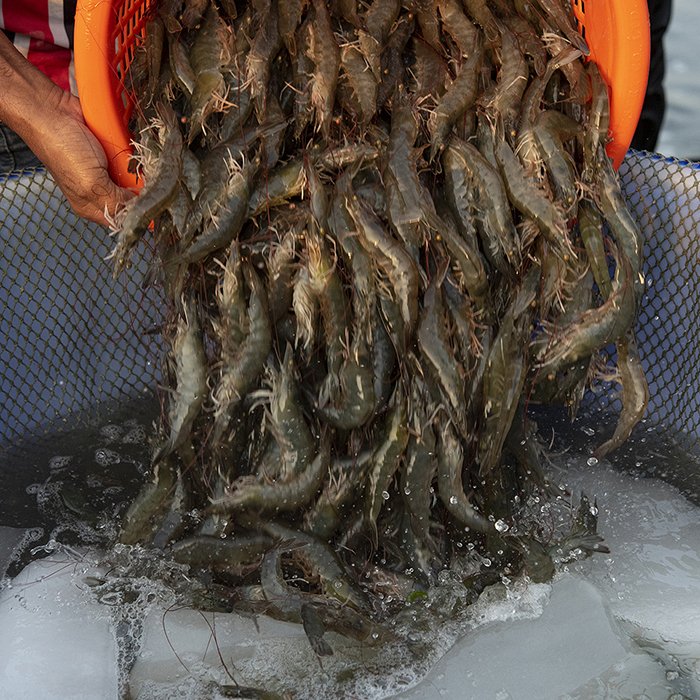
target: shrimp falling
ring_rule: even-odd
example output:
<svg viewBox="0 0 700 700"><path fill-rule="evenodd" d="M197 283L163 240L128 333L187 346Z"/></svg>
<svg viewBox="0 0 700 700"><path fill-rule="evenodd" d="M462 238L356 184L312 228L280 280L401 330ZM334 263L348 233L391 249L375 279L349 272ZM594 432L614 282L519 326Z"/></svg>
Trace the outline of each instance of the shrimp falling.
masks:
<svg viewBox="0 0 700 700"><path fill-rule="evenodd" d="M620 445L643 415L649 393L632 331L644 289L642 241L606 153L609 119L608 89L563 0L538 0L537 6L493 0L374 0L367 2L312 0L241 0L232 11L219 2L187 4L176 22L167 3L156 3L143 52L135 56L130 75L145 188L126 211L112 258L116 276L154 220L155 248L173 318L165 327L164 380L170 400L154 449L153 476L125 519L122 542L172 547L172 555L242 599L256 575L261 610L302 623L318 656L333 653L322 638L327 627L358 639L382 627L391 611L361 574L366 564L411 575L415 587L425 589L465 551L476 550L498 570L533 572L532 552L548 548L524 521L522 505L529 493L561 495L542 473L534 424L526 417L528 401L562 404L575 412L586 384L602 379L600 354L615 343L625 406L615 435L597 449L599 457ZM160 525L179 480L187 483L189 509L171 530ZM295 566L308 574L303 592L290 581Z"/></svg>

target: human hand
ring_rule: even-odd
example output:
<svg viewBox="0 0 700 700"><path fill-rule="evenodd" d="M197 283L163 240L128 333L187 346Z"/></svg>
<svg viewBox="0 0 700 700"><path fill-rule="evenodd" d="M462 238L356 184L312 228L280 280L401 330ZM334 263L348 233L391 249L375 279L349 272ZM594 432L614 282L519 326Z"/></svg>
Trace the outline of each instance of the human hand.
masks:
<svg viewBox="0 0 700 700"><path fill-rule="evenodd" d="M109 176L107 158L101 145L86 125L78 98L64 91L19 53L4 34L0 31L0 118L23 139L51 174L72 208L80 217L108 226L107 214L112 217L119 206L135 195L130 190L119 187Z"/></svg>
<svg viewBox="0 0 700 700"><path fill-rule="evenodd" d="M118 186L111 178L108 171L108 161L102 146L86 125L78 98L62 90L53 113L51 133L36 142L28 144L50 173L63 193L71 207L82 218L104 225L108 225L106 214L111 217L119 207L134 196L132 191Z"/></svg>

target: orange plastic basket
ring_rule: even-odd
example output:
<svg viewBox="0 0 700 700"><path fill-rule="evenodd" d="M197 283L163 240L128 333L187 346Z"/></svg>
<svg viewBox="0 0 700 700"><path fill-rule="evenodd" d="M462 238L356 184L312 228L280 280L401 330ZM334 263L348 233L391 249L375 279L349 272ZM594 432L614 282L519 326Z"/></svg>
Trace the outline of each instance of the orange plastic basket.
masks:
<svg viewBox="0 0 700 700"><path fill-rule="evenodd" d="M75 47L74 54L76 77L83 113L88 126L102 144L108 158L110 175L115 182L121 186L136 190L141 188L142 182L136 175L128 171L128 163L133 152L132 137L128 127L134 105L125 85L129 67L142 40L147 19L147 10L154 0L79 0L75 20Z"/></svg>
<svg viewBox="0 0 700 700"><path fill-rule="evenodd" d="M109 160L111 177L122 186L139 190L141 181L126 169L133 150L128 124L134 106L123 84L131 61L142 37L148 8L154 0L78 0L75 27L75 65L78 88L86 123L101 142ZM610 88L612 142L608 144L608 153L618 168L629 146L640 115L648 76L649 56L649 24L646 0L573 0L574 13L591 52Z"/></svg>

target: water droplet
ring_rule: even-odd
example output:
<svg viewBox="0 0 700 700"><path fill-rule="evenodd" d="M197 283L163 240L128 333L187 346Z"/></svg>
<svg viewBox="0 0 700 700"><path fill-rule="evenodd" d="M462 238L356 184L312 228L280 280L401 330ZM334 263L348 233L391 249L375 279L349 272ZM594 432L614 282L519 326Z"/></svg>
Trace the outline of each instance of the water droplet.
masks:
<svg viewBox="0 0 700 700"><path fill-rule="evenodd" d="M408 496L411 492L411 490L408 486L404 488L404 494Z"/></svg>
<svg viewBox="0 0 700 700"><path fill-rule="evenodd" d="M450 497L450 503L454 505L456 505L458 502L458 498L454 495Z"/></svg>
<svg viewBox="0 0 700 700"><path fill-rule="evenodd" d="M507 531L510 527L502 520L500 519L495 522L495 527L498 531L502 533Z"/></svg>
<svg viewBox="0 0 700 700"><path fill-rule="evenodd" d="M486 558L483 561L484 566L486 567L490 567L492 563L490 559Z"/></svg>
<svg viewBox="0 0 700 700"><path fill-rule="evenodd" d="M674 670L670 670L665 673L666 680L671 681L678 679L679 675L680 674L676 671Z"/></svg>
<svg viewBox="0 0 700 700"><path fill-rule="evenodd" d="M374 639L378 639L379 635L377 632L375 632L372 634L372 638Z"/></svg>
<svg viewBox="0 0 700 700"><path fill-rule="evenodd" d="M598 509L596 506L592 506L591 505L590 510L591 515L596 516L598 515Z"/></svg>
<svg viewBox="0 0 700 700"><path fill-rule="evenodd" d="M342 588L343 584L344 583L340 580L336 580L335 582L334 580L333 586L337 589L338 589Z"/></svg>
<svg viewBox="0 0 700 700"><path fill-rule="evenodd" d="M589 436L593 436L595 435L595 431L593 428L587 427L583 427L582 430L585 434Z"/></svg>
<svg viewBox="0 0 700 700"><path fill-rule="evenodd" d="M390 496L390 495L387 491L383 491L381 495L384 500L388 500Z"/></svg>
<svg viewBox="0 0 700 700"><path fill-rule="evenodd" d="M598 464L598 459L594 457L591 457L587 459L587 464L590 466L594 466Z"/></svg>

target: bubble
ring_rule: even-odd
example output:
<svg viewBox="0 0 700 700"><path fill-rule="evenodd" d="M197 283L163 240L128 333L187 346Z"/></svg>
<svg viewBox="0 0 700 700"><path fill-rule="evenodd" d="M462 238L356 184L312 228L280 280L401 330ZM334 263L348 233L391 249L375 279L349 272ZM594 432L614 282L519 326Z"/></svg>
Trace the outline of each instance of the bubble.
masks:
<svg viewBox="0 0 700 700"><path fill-rule="evenodd" d="M62 456L58 455L50 458L48 465L51 471L56 471L64 468L68 466L71 462L73 458L72 456Z"/></svg>
<svg viewBox="0 0 700 700"><path fill-rule="evenodd" d="M121 463L121 456L117 453L111 450L105 448L101 448L96 450L94 455L95 461L99 466L106 467L112 465Z"/></svg>
<svg viewBox="0 0 700 700"><path fill-rule="evenodd" d="M589 466L593 466L597 465L599 460L596 458L592 456L587 459L587 463Z"/></svg>
<svg viewBox="0 0 700 700"><path fill-rule="evenodd" d="M595 435L595 431L593 428L589 427L583 427L582 430L585 434L589 436L593 436Z"/></svg>
<svg viewBox="0 0 700 700"><path fill-rule="evenodd" d="M670 681L677 680L679 677L679 673L674 670L670 670L665 673L666 680Z"/></svg>
<svg viewBox="0 0 700 700"><path fill-rule="evenodd" d="M388 500L390 496L390 494L386 491L382 491L382 497L384 500Z"/></svg>
<svg viewBox="0 0 700 700"><path fill-rule="evenodd" d="M598 509L596 506L592 506L591 505L590 510L591 515L596 516L598 515Z"/></svg>
<svg viewBox="0 0 700 700"><path fill-rule="evenodd" d="M498 531L502 533L507 531L510 527L502 520L500 519L495 522L495 527Z"/></svg>
<svg viewBox="0 0 700 700"><path fill-rule="evenodd" d="M146 430L142 425L138 425L131 428L127 434L122 438L121 442L124 444L145 444L147 440L147 435Z"/></svg>
<svg viewBox="0 0 700 700"><path fill-rule="evenodd" d="M449 500L452 505L456 505L458 503L458 499L455 495L451 496Z"/></svg>
<svg viewBox="0 0 700 700"><path fill-rule="evenodd" d="M121 426L110 424L100 427L100 435L108 441L111 442L119 439L123 433Z"/></svg>
<svg viewBox="0 0 700 700"><path fill-rule="evenodd" d="M408 496L409 495L411 494L411 490L407 485L404 489L404 494Z"/></svg>

